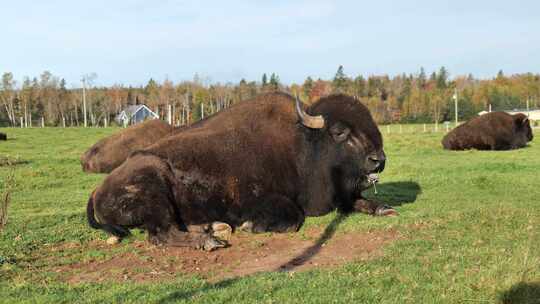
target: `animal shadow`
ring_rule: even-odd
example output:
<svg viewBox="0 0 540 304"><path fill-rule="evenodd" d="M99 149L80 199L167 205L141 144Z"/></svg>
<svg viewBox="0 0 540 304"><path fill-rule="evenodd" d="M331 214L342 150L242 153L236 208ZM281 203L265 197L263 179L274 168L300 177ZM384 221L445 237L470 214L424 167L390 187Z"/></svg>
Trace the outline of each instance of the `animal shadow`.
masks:
<svg viewBox="0 0 540 304"><path fill-rule="evenodd" d="M336 230L339 225L347 216L347 214L337 213L336 217L332 221L325 229L323 233L317 240L313 245L307 248L300 254L289 261L283 264L276 269L276 271L290 271L299 266L303 265L317 254L321 250L323 245L333 236Z"/></svg>
<svg viewBox="0 0 540 304"><path fill-rule="evenodd" d="M419 184L415 182L411 181L400 181L394 182L383 183L376 185L376 187L378 194L374 194L373 188L363 194L367 197L366 198L375 200L391 206L401 206L401 205L415 202L419 194L421 194L421 188Z"/></svg>
<svg viewBox="0 0 540 304"><path fill-rule="evenodd" d="M513 286L508 290L501 293L499 299L502 304L540 304L540 281L537 282L522 282L518 283Z"/></svg>
<svg viewBox="0 0 540 304"><path fill-rule="evenodd" d="M372 191L370 193L373 199L381 201L388 205L395 206L401 206L402 204L414 202L419 194L421 193L421 189L418 183L409 181L405 182L391 182L378 185L377 188L378 194L374 196ZM338 213L332 221L325 229L323 233L314 244L306 249L300 254L276 269L276 271L290 271L304 264L318 254L322 247L335 233L338 227L348 215L346 214Z"/></svg>

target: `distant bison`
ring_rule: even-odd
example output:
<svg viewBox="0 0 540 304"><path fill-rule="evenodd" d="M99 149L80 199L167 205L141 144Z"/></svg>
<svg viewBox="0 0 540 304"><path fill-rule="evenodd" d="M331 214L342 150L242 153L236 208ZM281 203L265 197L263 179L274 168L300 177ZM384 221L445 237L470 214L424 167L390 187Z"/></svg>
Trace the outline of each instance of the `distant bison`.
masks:
<svg viewBox="0 0 540 304"><path fill-rule="evenodd" d="M236 228L252 232L275 232L296 231L301 227L306 216L320 216L337 209L343 212L357 211L375 215L397 215L392 208L364 199L361 192L371 186L385 166L385 156L381 134L368 109L357 100L344 94L322 98L304 111L299 101L284 93L272 93L239 103L202 121L195 126L181 130L145 149L134 153L120 166L113 171L91 195L87 207L87 217L91 227L104 230L118 239L129 234L129 229L137 227L147 230L150 243L186 246L210 250L225 246L224 242L216 238L215 232Z"/></svg>
<svg viewBox="0 0 540 304"><path fill-rule="evenodd" d="M157 119L148 121L134 125L113 135L100 140L84 153L80 159L83 171L98 173L108 173L123 163L132 152L149 146L164 137L171 134L174 128L167 123Z"/></svg>
<svg viewBox="0 0 540 304"><path fill-rule="evenodd" d="M5 140L3 141L7 140L7 135L4 133L0 132L0 140Z"/></svg>
<svg viewBox="0 0 540 304"><path fill-rule="evenodd" d="M507 150L521 148L533 139L532 130L530 126L529 119L523 114L518 114L512 115L505 112L492 112L474 118L459 126L447 134L442 140L442 144L445 149L452 150L465 150L469 149L488 150Z"/></svg>

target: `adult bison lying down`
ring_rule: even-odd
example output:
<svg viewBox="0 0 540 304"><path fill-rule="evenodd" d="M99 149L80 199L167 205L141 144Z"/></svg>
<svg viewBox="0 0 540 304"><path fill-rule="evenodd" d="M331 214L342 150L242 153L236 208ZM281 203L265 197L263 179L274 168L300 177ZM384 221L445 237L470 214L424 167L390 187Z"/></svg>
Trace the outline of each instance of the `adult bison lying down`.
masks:
<svg viewBox="0 0 540 304"><path fill-rule="evenodd" d="M150 243L187 246L209 250L225 246L224 242L215 238L214 234L232 227L253 232L282 232L299 230L306 216L317 216L326 214L337 208L343 212L358 211L376 215L396 215L395 209L362 199L361 192L370 186L385 166L385 157L381 135L367 108L353 98L343 95L336 95L320 99L305 112L298 101L285 94L273 92L242 102L207 119L191 128L187 128L168 137L141 151L133 153L122 165L115 169L91 195L87 210L89 225L102 229L118 238L128 235L130 228L139 227L147 230Z"/></svg>
<svg viewBox="0 0 540 304"><path fill-rule="evenodd" d="M157 119L148 121L134 125L118 133L100 140L85 152L80 158L83 171L98 173L108 173L123 163L132 152L149 146L165 136L170 135L174 128L167 123Z"/></svg>
<svg viewBox="0 0 540 304"><path fill-rule="evenodd" d="M518 114L512 115L505 112L492 112L474 118L459 126L447 134L442 140L442 144L445 149L454 150L478 149L479 150L507 150L521 148L533 139L533 135L528 118L523 114Z"/></svg>
<svg viewBox="0 0 540 304"><path fill-rule="evenodd" d="M0 140L5 140L3 141L7 140L7 135L4 133L0 132Z"/></svg>

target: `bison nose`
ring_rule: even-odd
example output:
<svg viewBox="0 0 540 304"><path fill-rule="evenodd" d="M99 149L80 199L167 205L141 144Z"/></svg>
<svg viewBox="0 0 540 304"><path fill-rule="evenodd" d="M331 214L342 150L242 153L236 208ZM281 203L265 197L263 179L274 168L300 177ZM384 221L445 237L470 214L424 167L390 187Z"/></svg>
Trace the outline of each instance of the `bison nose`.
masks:
<svg viewBox="0 0 540 304"><path fill-rule="evenodd" d="M371 172L381 172L384 170L386 158L383 151L382 153L381 153L373 154L372 154L368 156L368 161L370 166Z"/></svg>

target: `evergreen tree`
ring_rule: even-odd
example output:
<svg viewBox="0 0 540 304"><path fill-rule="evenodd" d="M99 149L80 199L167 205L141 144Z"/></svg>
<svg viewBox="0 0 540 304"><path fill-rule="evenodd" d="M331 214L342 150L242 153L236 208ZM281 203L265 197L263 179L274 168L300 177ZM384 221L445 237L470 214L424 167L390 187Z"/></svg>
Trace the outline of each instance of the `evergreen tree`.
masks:
<svg viewBox="0 0 540 304"><path fill-rule="evenodd" d="M345 75L344 70L342 65L340 65L336 73L332 83L334 92L338 93L342 93L346 91L347 80L347 76Z"/></svg>
<svg viewBox="0 0 540 304"><path fill-rule="evenodd" d="M443 89L447 88L448 73L445 67L443 66L442 66L439 71L438 75L437 76L437 88L439 89Z"/></svg>
<svg viewBox="0 0 540 304"><path fill-rule="evenodd" d="M277 91L279 88L279 78L276 73L272 73L270 79L269 84L271 89L275 91Z"/></svg>
<svg viewBox="0 0 540 304"><path fill-rule="evenodd" d="M431 83L432 82L436 82L437 80L437 76L436 72L432 72L432 74L431 74L429 79Z"/></svg>
<svg viewBox="0 0 540 304"><path fill-rule="evenodd" d="M267 86L268 85L268 81L266 73L264 73L262 77L262 86L263 88Z"/></svg>
<svg viewBox="0 0 540 304"><path fill-rule="evenodd" d="M418 87L421 89L425 89L427 80L425 71L423 67L421 67L419 76L418 77Z"/></svg>

